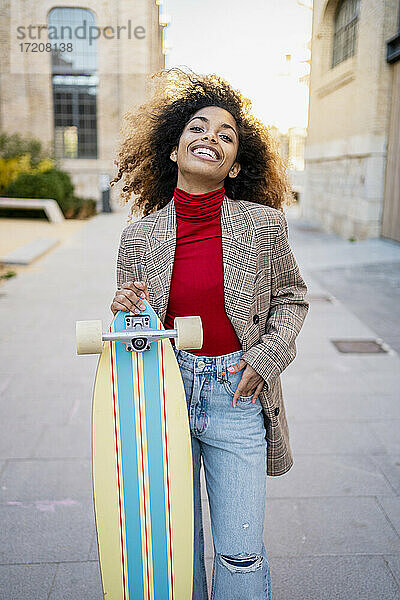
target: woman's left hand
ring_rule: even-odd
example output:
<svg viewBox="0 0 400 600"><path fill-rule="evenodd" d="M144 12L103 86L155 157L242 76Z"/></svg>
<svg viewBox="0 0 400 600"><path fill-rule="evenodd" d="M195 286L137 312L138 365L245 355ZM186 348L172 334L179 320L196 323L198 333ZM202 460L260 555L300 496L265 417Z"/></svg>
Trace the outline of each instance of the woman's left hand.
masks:
<svg viewBox="0 0 400 600"><path fill-rule="evenodd" d="M261 375L254 370L247 362L242 359L237 363L227 368L229 372L237 372L245 367L242 377L235 391L232 402L235 409L239 396L250 396L253 389L254 393L252 399L252 403L255 403L257 398L263 387L265 382Z"/></svg>

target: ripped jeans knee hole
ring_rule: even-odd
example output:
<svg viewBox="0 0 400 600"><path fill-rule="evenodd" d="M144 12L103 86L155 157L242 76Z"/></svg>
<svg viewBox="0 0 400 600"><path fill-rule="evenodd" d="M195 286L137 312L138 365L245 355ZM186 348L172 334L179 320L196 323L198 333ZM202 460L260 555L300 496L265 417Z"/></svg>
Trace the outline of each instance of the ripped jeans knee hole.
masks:
<svg viewBox="0 0 400 600"><path fill-rule="evenodd" d="M263 556L254 554L245 554L244 553L237 555L233 556L229 556L221 554L219 556L221 562L226 568L232 572L248 572L255 571L260 568L261 568L263 560Z"/></svg>

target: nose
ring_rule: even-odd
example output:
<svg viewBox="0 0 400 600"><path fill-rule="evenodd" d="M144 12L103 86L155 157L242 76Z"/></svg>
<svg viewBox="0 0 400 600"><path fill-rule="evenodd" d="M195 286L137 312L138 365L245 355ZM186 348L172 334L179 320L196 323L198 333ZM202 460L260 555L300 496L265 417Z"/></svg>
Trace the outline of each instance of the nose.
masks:
<svg viewBox="0 0 400 600"><path fill-rule="evenodd" d="M214 134L204 134L202 137L202 139L206 140L210 139L215 142L216 142L216 135Z"/></svg>

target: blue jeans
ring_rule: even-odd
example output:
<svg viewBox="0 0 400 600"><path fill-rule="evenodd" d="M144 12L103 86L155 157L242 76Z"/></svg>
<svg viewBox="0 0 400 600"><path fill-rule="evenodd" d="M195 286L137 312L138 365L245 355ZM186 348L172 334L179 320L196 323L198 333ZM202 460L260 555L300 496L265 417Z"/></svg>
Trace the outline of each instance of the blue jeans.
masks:
<svg viewBox="0 0 400 600"><path fill-rule="evenodd" d="M250 396L240 396L235 409L232 405L233 396L244 370L234 373L227 372L227 368L241 360L242 350L219 356L198 356L182 350L178 350L173 346L184 382L191 435L194 484L194 551L193 600L208 600L204 554L204 543L200 486L200 470L202 457L209 502L214 550L211 600L271 600L271 584L269 564L263 540L263 532L266 498L266 458L267 446L262 408L259 397L253 405Z"/></svg>

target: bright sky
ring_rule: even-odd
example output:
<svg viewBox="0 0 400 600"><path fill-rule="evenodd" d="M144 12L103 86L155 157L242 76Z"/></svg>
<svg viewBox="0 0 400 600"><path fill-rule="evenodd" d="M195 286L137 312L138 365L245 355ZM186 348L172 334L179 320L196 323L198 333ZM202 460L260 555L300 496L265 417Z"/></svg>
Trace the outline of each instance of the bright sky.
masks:
<svg viewBox="0 0 400 600"><path fill-rule="evenodd" d="M217 73L252 100L254 113L267 124L277 126L283 133L290 127L307 127L308 89L305 83L300 83L297 79L308 72L310 66L302 61L309 59L308 43L311 38L312 11L304 5L311 5L309 0L165 0L161 8L162 14L170 16L172 22L164 29L165 45L172 47L166 56L166 67L186 65L198 73ZM285 54L291 54L292 58L288 63Z"/></svg>

